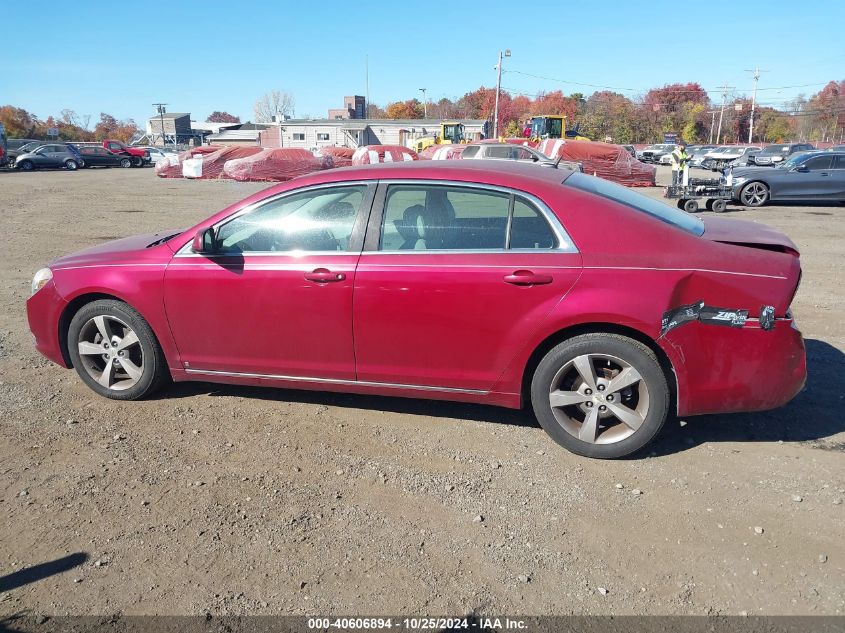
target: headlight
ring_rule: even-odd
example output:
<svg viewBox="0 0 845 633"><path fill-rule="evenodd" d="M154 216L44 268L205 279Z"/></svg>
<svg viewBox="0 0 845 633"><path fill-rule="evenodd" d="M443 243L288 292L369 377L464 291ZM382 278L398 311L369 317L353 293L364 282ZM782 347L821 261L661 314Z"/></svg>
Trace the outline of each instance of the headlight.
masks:
<svg viewBox="0 0 845 633"><path fill-rule="evenodd" d="M747 181L749 179L745 177L734 177L733 179L733 183L734 185L741 184Z"/></svg>
<svg viewBox="0 0 845 633"><path fill-rule="evenodd" d="M50 268L42 268L33 277L31 288L31 294L34 295L50 281L54 277Z"/></svg>

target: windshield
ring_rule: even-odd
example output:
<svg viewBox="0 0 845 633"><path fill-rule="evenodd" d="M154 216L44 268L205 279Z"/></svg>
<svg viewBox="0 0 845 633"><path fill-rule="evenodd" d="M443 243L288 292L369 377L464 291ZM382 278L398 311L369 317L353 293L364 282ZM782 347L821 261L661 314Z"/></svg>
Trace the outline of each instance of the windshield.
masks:
<svg viewBox="0 0 845 633"><path fill-rule="evenodd" d="M697 236L701 236L704 232L704 226L701 220L679 209L670 206L652 198L622 186L603 179L579 173L573 173L563 184L612 200Z"/></svg>
<svg viewBox="0 0 845 633"><path fill-rule="evenodd" d="M790 169L803 162L807 158L807 154L797 154L775 166L776 169Z"/></svg>
<svg viewBox="0 0 845 633"><path fill-rule="evenodd" d="M788 151L789 147L788 145L769 145L762 150L761 154L773 155Z"/></svg>

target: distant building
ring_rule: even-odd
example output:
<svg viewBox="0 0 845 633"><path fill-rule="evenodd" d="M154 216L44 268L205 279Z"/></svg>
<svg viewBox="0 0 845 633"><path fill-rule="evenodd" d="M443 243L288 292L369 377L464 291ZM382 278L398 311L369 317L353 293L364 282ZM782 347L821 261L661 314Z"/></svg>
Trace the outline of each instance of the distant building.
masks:
<svg viewBox="0 0 845 633"><path fill-rule="evenodd" d="M357 95L353 96L348 96L344 97L344 108L328 109L328 119L365 119L367 114L366 111L366 99L362 96Z"/></svg>
<svg viewBox="0 0 845 633"><path fill-rule="evenodd" d="M256 124L248 122L243 124L231 124L215 133L205 137L208 144L235 146L252 146L261 145L260 139L262 132L274 126L266 124Z"/></svg>
<svg viewBox="0 0 845 633"><path fill-rule="evenodd" d="M411 146L416 139L439 134L441 119L327 119L292 119L278 122L261 133L261 145L265 147L289 147L316 150L321 147L335 145L355 148L360 146L377 144ZM488 136L488 120L458 119L463 124L467 141L479 140Z"/></svg>
<svg viewBox="0 0 845 633"><path fill-rule="evenodd" d="M190 118L190 113L171 112L152 116L147 120L146 129L147 142L155 145L174 144L186 144L194 142L197 138L197 134L193 130Z"/></svg>

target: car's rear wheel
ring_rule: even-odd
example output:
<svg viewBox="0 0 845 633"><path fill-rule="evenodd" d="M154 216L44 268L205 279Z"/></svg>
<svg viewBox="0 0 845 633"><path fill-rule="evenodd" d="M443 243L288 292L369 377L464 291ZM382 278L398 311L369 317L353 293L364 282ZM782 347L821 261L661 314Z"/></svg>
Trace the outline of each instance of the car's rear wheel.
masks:
<svg viewBox="0 0 845 633"><path fill-rule="evenodd" d="M29 160L24 160L16 163L16 167L21 170L26 171L32 171L34 168L34 164Z"/></svg>
<svg viewBox="0 0 845 633"><path fill-rule="evenodd" d="M770 193L769 189L764 183L755 181L747 184L743 187L740 193L740 200L743 205L751 207L759 207L764 205L768 202Z"/></svg>
<svg viewBox="0 0 845 633"><path fill-rule="evenodd" d="M79 165L76 161L69 159L65 161L64 165L67 170L73 171L77 169Z"/></svg>
<svg viewBox="0 0 845 633"><path fill-rule="evenodd" d="M576 454L598 458L618 458L639 450L650 442L660 430L668 415L670 394L666 377L653 351L638 341L616 334L596 333L577 336L554 347L539 363L531 382L531 403L538 421L554 441Z"/></svg>
<svg viewBox="0 0 845 633"><path fill-rule="evenodd" d="M116 300L98 300L84 306L73 316L68 331L68 351L74 367L85 383L93 390L104 397L121 400L135 400L151 394L162 386L169 377L164 355L156 338L150 327L140 314L127 304Z"/></svg>
<svg viewBox="0 0 845 633"><path fill-rule="evenodd" d="M133 165L131 160L127 158L123 158L120 162L120 166L124 168L129 168Z"/></svg>

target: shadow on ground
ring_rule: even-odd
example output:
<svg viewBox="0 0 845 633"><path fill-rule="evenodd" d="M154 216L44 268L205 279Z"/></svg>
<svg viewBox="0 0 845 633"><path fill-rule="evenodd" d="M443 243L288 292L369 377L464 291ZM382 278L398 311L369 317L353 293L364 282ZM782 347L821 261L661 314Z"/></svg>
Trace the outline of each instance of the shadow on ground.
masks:
<svg viewBox="0 0 845 633"><path fill-rule="evenodd" d="M34 565L0 577L0 592L10 591L25 585L40 581L46 578L69 570L84 564L89 558L88 554L79 552L51 561Z"/></svg>
<svg viewBox="0 0 845 633"><path fill-rule="evenodd" d="M843 401L840 382L845 372L845 353L820 340L810 339L805 341L808 361L808 378L806 388L787 405L773 411L755 413L699 416L684 419L685 425L681 427L677 419L670 419L657 439L643 451L633 455L633 459L649 456L674 454L707 442L775 442L818 441L818 448L845 450L845 443L835 444L822 442L827 438L845 431L845 418L840 411ZM466 403L347 394L199 383L177 383L161 394L162 399L193 397L200 394L308 404L437 417L454 420L466 420L540 428L530 409L516 410Z"/></svg>

